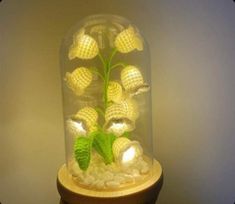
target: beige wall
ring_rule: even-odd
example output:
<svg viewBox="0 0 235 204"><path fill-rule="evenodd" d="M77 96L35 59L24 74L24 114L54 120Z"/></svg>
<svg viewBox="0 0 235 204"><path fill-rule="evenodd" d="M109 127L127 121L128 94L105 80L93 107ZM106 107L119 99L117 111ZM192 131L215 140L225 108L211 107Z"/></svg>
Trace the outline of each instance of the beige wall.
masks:
<svg viewBox="0 0 235 204"><path fill-rule="evenodd" d="M62 123L62 112L58 53L61 39L68 29L84 16L97 13L109 13L122 15L134 22L142 30L149 42L152 55L153 118L155 143L155 156L163 165L165 177L164 186L159 199L159 204L218 204L225 203L232 204L235 200L235 105L235 39L235 5L233 1L211 0L204 1L182 0L177 1L169 0L121 0L117 1L103 0L96 1L86 0L82 1L78 0L30 0L3 0L0 4L0 124L0 203L7 204L58 203L58 196L55 184L56 172L59 167L64 161L64 143Z"/></svg>

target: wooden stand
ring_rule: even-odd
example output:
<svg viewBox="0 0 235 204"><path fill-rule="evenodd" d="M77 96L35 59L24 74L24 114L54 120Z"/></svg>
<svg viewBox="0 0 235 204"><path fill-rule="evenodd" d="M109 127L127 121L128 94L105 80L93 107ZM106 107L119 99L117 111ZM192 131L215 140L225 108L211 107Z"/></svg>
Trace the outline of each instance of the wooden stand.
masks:
<svg viewBox="0 0 235 204"><path fill-rule="evenodd" d="M161 165L155 159L152 168L151 175L148 180L138 185L132 186L134 187L124 189L109 191L99 191L86 189L75 184L68 172L66 166L64 165L59 169L57 180L57 185L58 191L61 197L61 201L60 204L154 204L157 200L160 191L163 183L163 175Z"/></svg>

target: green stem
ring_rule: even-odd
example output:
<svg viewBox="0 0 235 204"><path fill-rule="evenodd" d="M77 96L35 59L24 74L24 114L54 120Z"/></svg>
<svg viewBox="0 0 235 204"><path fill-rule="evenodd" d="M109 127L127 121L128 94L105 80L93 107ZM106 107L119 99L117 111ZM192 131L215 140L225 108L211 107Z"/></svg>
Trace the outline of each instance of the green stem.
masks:
<svg viewBox="0 0 235 204"><path fill-rule="evenodd" d="M105 110L107 108L108 100L107 92L108 88L109 80L110 76L111 66L112 60L115 55L117 51L116 47L115 50L114 48L109 59L106 65L105 79L104 88L104 106Z"/></svg>
<svg viewBox="0 0 235 204"><path fill-rule="evenodd" d="M113 58L117 52L117 50L118 49L114 48L112 53L111 54L109 61L110 62L108 63L110 68L111 64Z"/></svg>
<svg viewBox="0 0 235 204"><path fill-rule="evenodd" d="M103 65L104 68L106 65L106 63L102 55L100 54L102 53L98 53L98 56L101 61Z"/></svg>
<svg viewBox="0 0 235 204"><path fill-rule="evenodd" d="M116 63L118 64L113 64L115 65L111 66L111 70L119 66L126 67L128 65L124 63Z"/></svg>
<svg viewBox="0 0 235 204"><path fill-rule="evenodd" d="M96 107L95 110L103 116L101 117L105 117L104 112L101 108Z"/></svg>
<svg viewBox="0 0 235 204"><path fill-rule="evenodd" d="M105 87L106 81L105 83L106 79L106 71L107 67L106 69L107 65L106 60L104 58L100 52L99 51L98 56L103 66L103 75L101 74L99 75L102 75L102 78L104 82L104 87L103 92L105 92ZM105 97L103 93L103 101L105 101Z"/></svg>
<svg viewBox="0 0 235 204"><path fill-rule="evenodd" d="M103 75L97 71L92 70L92 73L96 74L104 81L105 80Z"/></svg>

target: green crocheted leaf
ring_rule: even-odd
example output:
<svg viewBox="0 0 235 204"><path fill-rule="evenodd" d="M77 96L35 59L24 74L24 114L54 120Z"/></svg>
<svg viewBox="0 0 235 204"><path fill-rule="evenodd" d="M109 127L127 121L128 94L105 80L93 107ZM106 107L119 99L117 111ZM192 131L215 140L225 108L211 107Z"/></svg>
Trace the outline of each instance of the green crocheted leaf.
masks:
<svg viewBox="0 0 235 204"><path fill-rule="evenodd" d="M91 140L88 138L84 137L80 137L76 139L74 146L74 154L75 158L78 163L80 168L85 171L89 166L91 155Z"/></svg>
<svg viewBox="0 0 235 204"><path fill-rule="evenodd" d="M116 137L114 134L108 134L101 132L97 132L93 139L93 146L96 151L102 156L106 164L109 164L113 162L113 158L112 145Z"/></svg>

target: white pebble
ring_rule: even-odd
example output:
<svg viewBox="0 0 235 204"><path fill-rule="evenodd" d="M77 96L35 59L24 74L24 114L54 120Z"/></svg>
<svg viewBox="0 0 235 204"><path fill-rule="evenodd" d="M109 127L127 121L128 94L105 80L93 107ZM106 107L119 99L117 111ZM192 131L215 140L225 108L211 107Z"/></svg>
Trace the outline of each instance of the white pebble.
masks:
<svg viewBox="0 0 235 204"><path fill-rule="evenodd" d="M118 188L120 185L120 183L116 181L108 181L107 183L106 181L106 186L112 188Z"/></svg>
<svg viewBox="0 0 235 204"><path fill-rule="evenodd" d="M148 163L144 161L141 163L142 168L143 167L149 166L148 165Z"/></svg>
<svg viewBox="0 0 235 204"><path fill-rule="evenodd" d="M129 175L130 174L126 174L124 175L126 182L133 182L134 180L133 176Z"/></svg>
<svg viewBox="0 0 235 204"><path fill-rule="evenodd" d="M149 167L147 165L145 166L141 169L141 173L144 174L148 173L149 171Z"/></svg>
<svg viewBox="0 0 235 204"><path fill-rule="evenodd" d="M99 179L96 183L96 187L99 189L104 189L105 186L104 181L100 180Z"/></svg>
<svg viewBox="0 0 235 204"><path fill-rule="evenodd" d="M135 178L136 177L140 176L139 170L137 169L132 169L132 174Z"/></svg>
<svg viewBox="0 0 235 204"><path fill-rule="evenodd" d="M97 179L98 180L94 180L94 181L91 185L99 189L102 189L104 186L104 181Z"/></svg>
<svg viewBox="0 0 235 204"><path fill-rule="evenodd" d="M72 171L70 171L73 176L80 176L78 175L82 173L82 172L79 167L77 163L75 162L74 161L71 165L71 169L70 170Z"/></svg>
<svg viewBox="0 0 235 204"><path fill-rule="evenodd" d="M118 175L114 176L114 181L121 183L125 183L125 178L123 176L119 176Z"/></svg>
<svg viewBox="0 0 235 204"><path fill-rule="evenodd" d="M106 171L103 176L105 181L113 180L113 174L111 172L107 171Z"/></svg>
<svg viewBox="0 0 235 204"><path fill-rule="evenodd" d="M92 176L87 176L86 178L85 176L84 183L86 185L90 185L94 182L95 178Z"/></svg>

